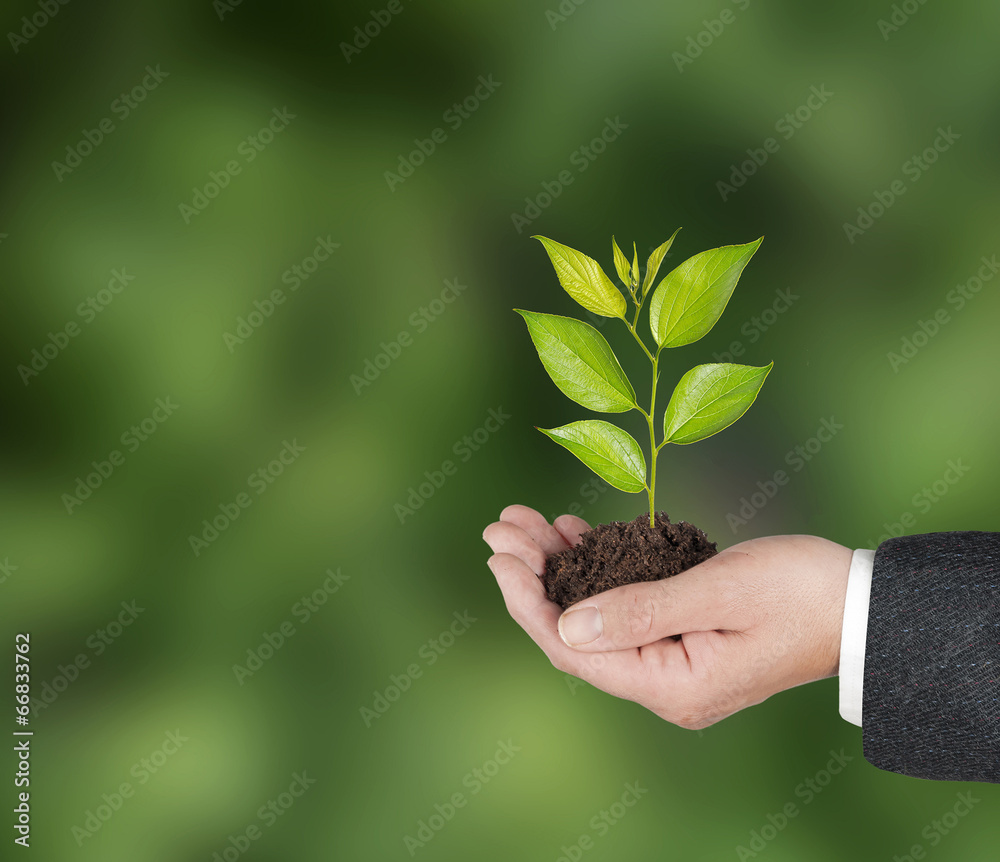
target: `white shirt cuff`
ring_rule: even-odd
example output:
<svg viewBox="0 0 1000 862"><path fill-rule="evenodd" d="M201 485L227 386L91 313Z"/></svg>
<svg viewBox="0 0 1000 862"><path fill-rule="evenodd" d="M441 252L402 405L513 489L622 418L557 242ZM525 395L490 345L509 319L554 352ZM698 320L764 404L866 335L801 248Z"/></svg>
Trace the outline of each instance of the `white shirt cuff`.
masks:
<svg viewBox="0 0 1000 862"><path fill-rule="evenodd" d="M862 727L863 683L868 619L875 550L858 549L853 552L846 592L839 667L840 685L839 709L842 719Z"/></svg>

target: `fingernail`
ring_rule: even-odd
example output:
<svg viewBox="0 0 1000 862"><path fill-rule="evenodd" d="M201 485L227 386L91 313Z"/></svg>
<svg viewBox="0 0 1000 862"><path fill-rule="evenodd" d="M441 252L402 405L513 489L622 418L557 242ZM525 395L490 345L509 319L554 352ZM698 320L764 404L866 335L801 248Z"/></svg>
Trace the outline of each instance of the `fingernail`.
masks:
<svg viewBox="0 0 1000 862"><path fill-rule="evenodd" d="M601 613L597 607L585 607L562 614L559 620L558 627L560 636L567 645L576 646L587 644L602 636L603 624Z"/></svg>

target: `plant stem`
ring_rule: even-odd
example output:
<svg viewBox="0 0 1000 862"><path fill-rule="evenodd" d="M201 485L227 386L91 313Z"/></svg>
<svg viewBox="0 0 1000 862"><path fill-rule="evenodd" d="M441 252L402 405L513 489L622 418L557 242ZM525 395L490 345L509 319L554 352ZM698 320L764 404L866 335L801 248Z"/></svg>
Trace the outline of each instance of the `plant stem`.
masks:
<svg viewBox="0 0 1000 862"><path fill-rule="evenodd" d="M635 323L630 325L627 320L625 320L626 326L651 362L655 361L653 356L648 349L637 332Z"/></svg>
<svg viewBox="0 0 1000 862"><path fill-rule="evenodd" d="M635 315L631 323L622 315L622 320L651 363L652 367L651 399L648 413L640 407L639 409L645 418L649 429L650 447L650 474L646 489L648 494L650 525L651 529L655 529L655 503L654 498L655 492L656 462L658 453L663 444L657 445L655 437L655 404L657 384L659 349L655 355L651 353L637 332L638 320L645 297L640 294L638 296L629 289L635 306Z"/></svg>
<svg viewBox="0 0 1000 862"><path fill-rule="evenodd" d="M650 479L648 485L650 528L655 530L655 519L654 496L656 473L656 464L658 452L655 437L655 402L657 381L659 351L655 356L651 357L652 361L652 371L651 400L649 412L646 416L650 435Z"/></svg>

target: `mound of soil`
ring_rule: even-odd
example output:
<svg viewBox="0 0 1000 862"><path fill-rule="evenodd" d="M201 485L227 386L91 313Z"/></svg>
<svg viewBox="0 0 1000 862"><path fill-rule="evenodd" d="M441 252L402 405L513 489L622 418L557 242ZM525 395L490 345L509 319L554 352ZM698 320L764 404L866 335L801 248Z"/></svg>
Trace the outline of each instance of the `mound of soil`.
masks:
<svg viewBox="0 0 1000 862"><path fill-rule="evenodd" d="M710 541L702 530L686 522L672 524L665 512L658 512L655 517L656 529L651 529L647 513L630 522L614 522L599 525L583 535L578 546L548 556L543 581L549 599L565 609L577 602L596 594L624 584L657 580L679 574L718 553L716 543Z"/></svg>

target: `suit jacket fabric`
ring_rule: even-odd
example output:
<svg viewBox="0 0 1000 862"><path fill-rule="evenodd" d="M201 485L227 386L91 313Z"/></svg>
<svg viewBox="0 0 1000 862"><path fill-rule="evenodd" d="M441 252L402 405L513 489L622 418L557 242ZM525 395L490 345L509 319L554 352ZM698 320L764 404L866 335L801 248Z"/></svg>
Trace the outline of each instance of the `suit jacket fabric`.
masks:
<svg viewBox="0 0 1000 862"><path fill-rule="evenodd" d="M966 531L908 536L883 542L875 553L866 644L863 696L863 738L865 758L879 768L925 779L1000 782L1000 533Z"/></svg>

